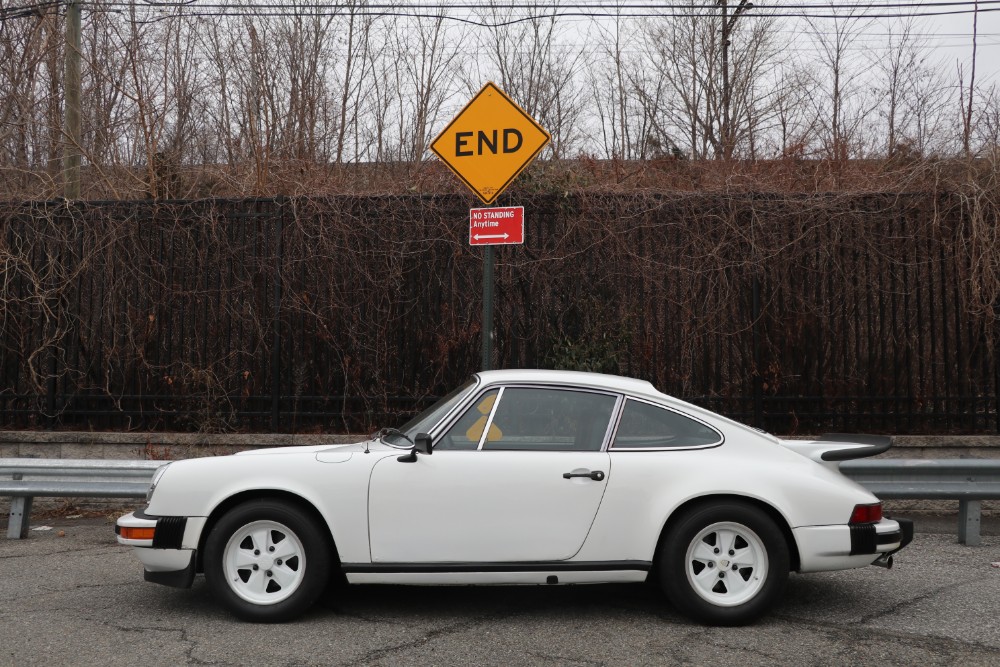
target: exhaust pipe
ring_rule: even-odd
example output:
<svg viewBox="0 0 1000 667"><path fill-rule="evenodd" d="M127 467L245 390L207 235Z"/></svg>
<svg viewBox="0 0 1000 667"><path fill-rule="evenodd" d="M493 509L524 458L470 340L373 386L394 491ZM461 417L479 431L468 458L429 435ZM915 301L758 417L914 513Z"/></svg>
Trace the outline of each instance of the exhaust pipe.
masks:
<svg viewBox="0 0 1000 667"><path fill-rule="evenodd" d="M887 569L891 569L893 565L893 558L891 554L886 554L881 556L871 563L872 565L880 567Z"/></svg>

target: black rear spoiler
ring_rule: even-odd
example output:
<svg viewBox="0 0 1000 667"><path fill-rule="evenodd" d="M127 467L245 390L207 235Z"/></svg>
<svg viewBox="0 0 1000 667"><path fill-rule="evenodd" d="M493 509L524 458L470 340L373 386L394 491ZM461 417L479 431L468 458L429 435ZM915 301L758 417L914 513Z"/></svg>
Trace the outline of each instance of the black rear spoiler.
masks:
<svg viewBox="0 0 1000 667"><path fill-rule="evenodd" d="M847 446L842 448L832 448L822 452L821 457L823 461L842 461L869 457L881 454L890 449L892 441L890 436L859 434L844 434L832 433L823 435L815 442L822 443L842 444Z"/></svg>

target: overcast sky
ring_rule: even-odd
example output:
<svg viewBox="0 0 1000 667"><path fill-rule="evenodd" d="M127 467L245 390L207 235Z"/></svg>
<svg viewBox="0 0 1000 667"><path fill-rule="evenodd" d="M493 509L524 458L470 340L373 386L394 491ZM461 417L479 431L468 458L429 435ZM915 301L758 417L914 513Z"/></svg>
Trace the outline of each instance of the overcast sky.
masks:
<svg viewBox="0 0 1000 667"><path fill-rule="evenodd" d="M654 16L685 11L684 6L712 4L713 0L198 0L135 1L131 6L128 0L91 0L94 8L112 6L137 8L145 14L173 13L182 7L185 13L242 13L252 6L256 15L265 15L281 7L299 6L327 14L343 12L351 4L373 13L433 15L442 9L455 20L453 26L475 34L488 29L473 23L484 20L483 7L493 5L510 11L513 18L558 14L560 41L588 48L597 24L607 24L610 20L598 18L621 13L623 25L634 28L649 22ZM971 60L975 1L958 0L756 0L747 15L771 12L790 15L783 22L788 48L807 57L816 51L815 30L832 25L833 19L816 18L821 15L858 16L864 34L852 42L855 51L868 51L886 44L891 25L899 25L901 19L863 18L867 16L912 15L916 29L925 34L930 57L954 71L960 61L967 65ZM979 0L977 69L984 78L994 78L1000 70L1000 0ZM478 48L478 39L465 39L460 47L474 57ZM738 5L740 0L729 0L730 8ZM794 15L814 16L811 21Z"/></svg>

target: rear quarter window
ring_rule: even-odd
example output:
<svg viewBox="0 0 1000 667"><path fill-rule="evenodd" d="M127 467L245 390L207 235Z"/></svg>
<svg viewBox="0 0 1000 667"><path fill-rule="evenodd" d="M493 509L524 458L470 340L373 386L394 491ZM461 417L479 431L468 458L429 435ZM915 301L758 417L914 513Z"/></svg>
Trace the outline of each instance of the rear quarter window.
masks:
<svg viewBox="0 0 1000 667"><path fill-rule="evenodd" d="M655 405L632 399L627 399L611 448L619 450L669 449L711 446L722 443L722 437L718 432L702 423L683 415Z"/></svg>

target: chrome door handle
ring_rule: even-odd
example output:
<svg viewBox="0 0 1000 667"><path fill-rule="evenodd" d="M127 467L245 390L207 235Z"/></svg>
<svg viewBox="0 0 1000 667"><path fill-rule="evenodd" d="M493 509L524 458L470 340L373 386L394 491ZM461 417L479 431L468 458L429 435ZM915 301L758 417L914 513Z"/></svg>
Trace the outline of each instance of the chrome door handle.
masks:
<svg viewBox="0 0 1000 667"><path fill-rule="evenodd" d="M605 472L597 470L599 471L575 473L571 472L563 473L563 478L567 479L576 478L589 478L595 481L602 481L605 477Z"/></svg>

